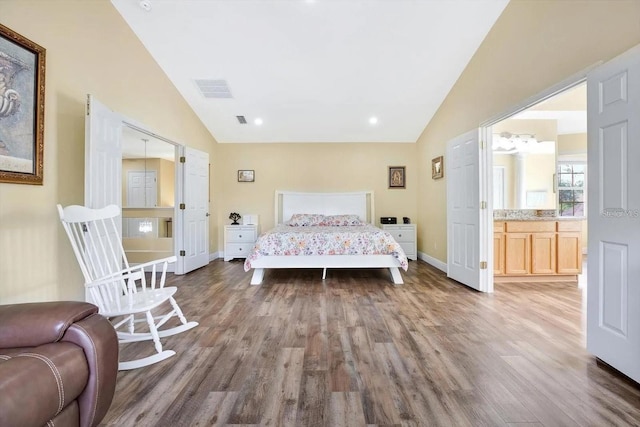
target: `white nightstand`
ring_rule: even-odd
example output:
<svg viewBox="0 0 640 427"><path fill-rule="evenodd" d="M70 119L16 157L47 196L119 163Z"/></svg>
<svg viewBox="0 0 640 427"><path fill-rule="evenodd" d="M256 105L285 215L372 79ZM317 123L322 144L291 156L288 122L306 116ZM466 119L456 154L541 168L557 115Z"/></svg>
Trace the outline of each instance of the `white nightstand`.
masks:
<svg viewBox="0 0 640 427"><path fill-rule="evenodd" d="M256 242L258 235L258 225L225 225L224 232L224 261L228 261L234 258L246 258Z"/></svg>
<svg viewBox="0 0 640 427"><path fill-rule="evenodd" d="M390 233L399 244L400 244L408 258L412 260L417 260L417 249L416 226L415 224L383 224L382 229Z"/></svg>

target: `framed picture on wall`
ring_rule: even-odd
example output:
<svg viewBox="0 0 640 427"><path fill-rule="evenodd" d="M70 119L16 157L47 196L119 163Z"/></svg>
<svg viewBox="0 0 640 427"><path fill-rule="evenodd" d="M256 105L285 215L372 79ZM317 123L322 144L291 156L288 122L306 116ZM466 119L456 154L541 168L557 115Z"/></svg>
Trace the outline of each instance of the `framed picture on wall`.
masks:
<svg viewBox="0 0 640 427"><path fill-rule="evenodd" d="M405 181L405 166L390 166L388 169L388 176L389 188L402 188L402 189L406 188Z"/></svg>
<svg viewBox="0 0 640 427"><path fill-rule="evenodd" d="M10 29L0 24L0 182L43 185L44 116L45 64L45 49Z"/></svg>
<svg viewBox="0 0 640 427"><path fill-rule="evenodd" d="M255 175L254 170L238 170L238 182L254 182L255 180Z"/></svg>
<svg viewBox="0 0 640 427"><path fill-rule="evenodd" d="M443 168L444 164L443 161L443 156L440 156L433 159L432 160L432 179L438 179L443 178Z"/></svg>

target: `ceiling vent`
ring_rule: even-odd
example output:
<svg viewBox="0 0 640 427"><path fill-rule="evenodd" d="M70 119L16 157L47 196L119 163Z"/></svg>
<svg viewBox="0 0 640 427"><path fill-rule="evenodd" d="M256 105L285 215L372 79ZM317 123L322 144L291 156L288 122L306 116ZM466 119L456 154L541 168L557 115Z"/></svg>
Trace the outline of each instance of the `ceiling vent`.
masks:
<svg viewBox="0 0 640 427"><path fill-rule="evenodd" d="M206 98L232 98L232 95L228 86L226 80L200 79L195 79L195 82L203 96Z"/></svg>
<svg viewBox="0 0 640 427"><path fill-rule="evenodd" d="M247 122L245 116L239 115L241 116L236 116L237 119L240 124L247 124Z"/></svg>

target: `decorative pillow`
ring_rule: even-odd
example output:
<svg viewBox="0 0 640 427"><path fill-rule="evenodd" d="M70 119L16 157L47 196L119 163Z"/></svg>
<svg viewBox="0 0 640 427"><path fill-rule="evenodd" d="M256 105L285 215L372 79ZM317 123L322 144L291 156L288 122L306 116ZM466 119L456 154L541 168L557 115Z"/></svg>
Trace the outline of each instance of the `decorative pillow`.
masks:
<svg viewBox="0 0 640 427"><path fill-rule="evenodd" d="M355 226L362 225L362 223L358 216L359 215L353 215L350 214L346 215L331 215L325 216L324 221L319 225L326 226Z"/></svg>
<svg viewBox="0 0 640 427"><path fill-rule="evenodd" d="M325 216L321 214L293 214L291 218L287 223L290 226L316 226L321 225L325 218Z"/></svg>

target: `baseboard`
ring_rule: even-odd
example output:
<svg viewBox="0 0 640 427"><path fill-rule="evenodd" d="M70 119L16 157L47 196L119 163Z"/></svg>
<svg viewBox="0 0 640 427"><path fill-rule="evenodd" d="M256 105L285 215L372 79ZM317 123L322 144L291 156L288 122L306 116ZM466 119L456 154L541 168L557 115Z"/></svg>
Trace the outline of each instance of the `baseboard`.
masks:
<svg viewBox="0 0 640 427"><path fill-rule="evenodd" d="M223 258L223 251L217 251L219 252L214 252L210 253L209 258L209 262L214 261L214 260L219 258Z"/></svg>
<svg viewBox="0 0 640 427"><path fill-rule="evenodd" d="M422 252L418 252L418 258L423 261L442 271L446 273L447 271L447 264L441 261Z"/></svg>

